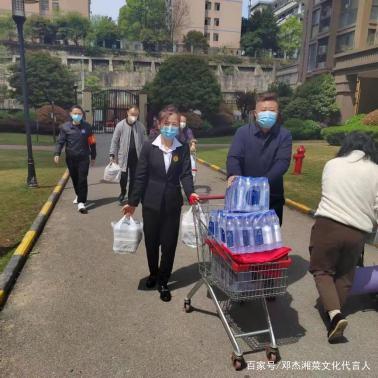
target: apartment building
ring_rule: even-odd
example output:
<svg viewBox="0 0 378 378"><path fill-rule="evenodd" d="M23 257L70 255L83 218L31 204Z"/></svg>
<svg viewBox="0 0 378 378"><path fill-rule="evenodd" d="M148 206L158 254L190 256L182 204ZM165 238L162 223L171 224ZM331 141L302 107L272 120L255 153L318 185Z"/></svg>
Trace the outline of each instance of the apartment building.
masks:
<svg viewBox="0 0 378 378"><path fill-rule="evenodd" d="M242 10L243 0L218 0L214 1L198 0L186 0L189 11L183 26L176 37L179 41L187 33L192 30L200 31L207 37L210 47L219 48L239 49L240 45ZM173 2L176 0L170 0Z"/></svg>
<svg viewBox="0 0 378 378"><path fill-rule="evenodd" d="M44 16L51 16L55 11L64 12L77 12L84 16L89 18L90 14L90 0L40 0L36 3L32 4L25 4L26 15L37 14ZM0 0L0 14L4 12L11 12L12 8L12 0Z"/></svg>
<svg viewBox="0 0 378 378"><path fill-rule="evenodd" d="M287 20L290 16L296 16L302 20L304 12L305 5L305 1L295 0L249 0L249 13L250 17L254 15L255 12L271 7L277 19L277 24L280 25Z"/></svg>
<svg viewBox="0 0 378 378"><path fill-rule="evenodd" d="M378 0L309 0L306 6L304 20L305 26L301 58L299 66L300 81L304 81L308 78L322 73L331 72L335 77L337 88L337 100L341 110L342 118L346 119L357 113L365 113L378 108L378 93L376 89L378 85Z"/></svg>

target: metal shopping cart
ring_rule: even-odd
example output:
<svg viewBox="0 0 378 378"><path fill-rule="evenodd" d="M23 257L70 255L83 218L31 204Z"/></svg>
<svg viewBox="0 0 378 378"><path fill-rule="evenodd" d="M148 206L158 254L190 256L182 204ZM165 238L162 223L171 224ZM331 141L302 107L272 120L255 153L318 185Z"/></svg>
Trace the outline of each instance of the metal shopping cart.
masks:
<svg viewBox="0 0 378 378"><path fill-rule="evenodd" d="M240 255L234 255L209 234L208 224L210 211L222 206L213 204L210 200L222 200L225 196L201 196L200 199L203 204L194 206L193 211L197 243L198 264L201 278L190 291L184 301L184 309L187 313L192 311L191 299L203 284L207 287L209 293L216 307L218 314L233 347L232 363L236 370L242 370L246 365L242 351L238 343L237 339L250 337L269 333L270 339L270 345L266 349L266 355L269 361L276 363L280 361L280 356L273 330L266 301L267 299L286 294L287 284L287 270L292 261L288 256L290 249L285 247L270 253L259 253ZM267 328L255 331L243 333L236 333L231 327L216 295L214 288L218 288L232 301L241 303L254 300L261 299L266 318ZM265 261L273 258L275 261Z"/></svg>

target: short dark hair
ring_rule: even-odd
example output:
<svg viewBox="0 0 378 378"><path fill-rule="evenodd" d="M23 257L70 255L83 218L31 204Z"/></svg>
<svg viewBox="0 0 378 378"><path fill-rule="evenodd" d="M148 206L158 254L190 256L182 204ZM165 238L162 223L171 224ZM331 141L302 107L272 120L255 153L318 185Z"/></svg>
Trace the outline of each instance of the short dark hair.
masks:
<svg viewBox="0 0 378 378"><path fill-rule="evenodd" d="M74 109L78 109L82 111L80 112L84 113L82 114L85 115L85 111L84 110L81 106L76 104L77 105L73 105L70 109L69 112L71 113Z"/></svg>
<svg viewBox="0 0 378 378"><path fill-rule="evenodd" d="M159 123L160 123L165 120L171 115L173 114L177 114L178 117L180 117L180 114L178 110L175 106L171 104L172 105L168 105L160 111L158 115L158 119Z"/></svg>
<svg viewBox="0 0 378 378"><path fill-rule="evenodd" d="M365 155L364 159L368 159L377 164L378 164L378 152L376 144L374 140L371 136L366 133L360 132L352 132L345 137L341 147L336 156L339 157L343 157L349 155L352 151L357 150L364 151Z"/></svg>
<svg viewBox="0 0 378 378"><path fill-rule="evenodd" d="M278 97L276 93L274 92L266 92L258 95L256 100L256 104L260 102L269 101L274 101L278 103Z"/></svg>
<svg viewBox="0 0 378 378"><path fill-rule="evenodd" d="M134 109L138 111L139 113L140 111L139 106L135 104L128 106L126 110L127 112L131 110L132 109Z"/></svg>

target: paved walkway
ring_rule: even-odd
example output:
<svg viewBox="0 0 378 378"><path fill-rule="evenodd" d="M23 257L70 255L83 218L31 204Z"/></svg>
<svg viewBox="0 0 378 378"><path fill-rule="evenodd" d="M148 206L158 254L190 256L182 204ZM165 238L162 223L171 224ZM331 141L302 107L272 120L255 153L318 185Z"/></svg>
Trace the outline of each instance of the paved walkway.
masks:
<svg viewBox="0 0 378 378"><path fill-rule="evenodd" d="M74 195L70 183L66 188L30 257L0 317L0 375L4 377L213 377L251 377L256 371L235 372L230 364L231 347L212 303L203 287L192 301L197 310L187 315L182 311L183 299L198 277L196 252L179 244L171 284L173 299L169 304L161 302L156 291L143 291L143 281L147 274L147 264L143 244L135 255L121 256L112 254L112 233L110 222L121 218L120 208L115 202L118 191L117 185L100 183L106 157L90 173L90 210L88 215L79 215L72 203ZM286 243L293 247L293 265L290 269L288 294L269 305L283 361L276 372L265 371L257 372L262 375L289 376L378 376L377 347L378 332L376 306L366 297L352 297L348 307L349 328L346 333L349 341L339 345L329 345L326 340L324 326L315 308L316 292L311 276L307 273L308 261L307 248L312 219L286 208L283 232ZM261 309L258 303L248 303L233 308L232 312L242 330L262 324ZM225 189L222 175L200 166L198 183L201 191L220 193ZM321 361L321 369L327 368L335 371L299 371L287 370L287 361ZM336 371L344 360L362 369L366 361L371 371ZM378 250L367 247L367 262L378 264ZM265 361L265 352L260 351L246 355L246 361ZM101 146L109 138L99 137L99 151L104 157L107 149Z"/></svg>
<svg viewBox="0 0 378 378"><path fill-rule="evenodd" d="M28 146L24 145L0 145L0 150L26 150ZM33 145L33 151L52 151L54 150L54 146L43 146Z"/></svg>

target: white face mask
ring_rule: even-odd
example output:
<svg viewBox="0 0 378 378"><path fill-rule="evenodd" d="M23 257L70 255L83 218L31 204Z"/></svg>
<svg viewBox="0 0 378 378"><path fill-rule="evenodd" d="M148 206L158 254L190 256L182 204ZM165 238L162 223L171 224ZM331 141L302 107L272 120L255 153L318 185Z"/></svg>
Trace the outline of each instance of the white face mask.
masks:
<svg viewBox="0 0 378 378"><path fill-rule="evenodd" d="M180 122L180 128L183 129L186 127L186 122Z"/></svg>
<svg viewBox="0 0 378 378"><path fill-rule="evenodd" d="M128 116L128 121L130 124L134 124L137 120L137 117L135 116Z"/></svg>

